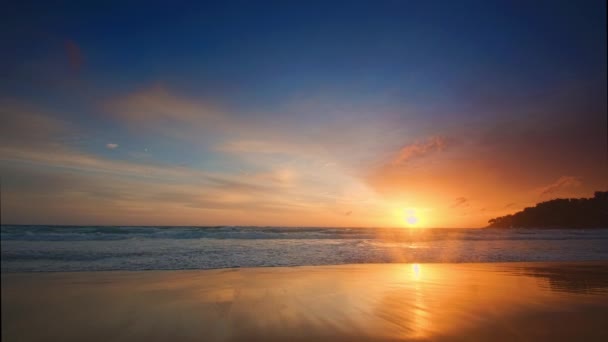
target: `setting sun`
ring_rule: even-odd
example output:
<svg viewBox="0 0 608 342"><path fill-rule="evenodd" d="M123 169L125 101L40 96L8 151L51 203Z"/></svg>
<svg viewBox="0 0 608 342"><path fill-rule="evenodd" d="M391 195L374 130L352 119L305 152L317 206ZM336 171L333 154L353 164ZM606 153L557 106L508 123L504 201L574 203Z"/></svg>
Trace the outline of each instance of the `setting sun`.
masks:
<svg viewBox="0 0 608 342"><path fill-rule="evenodd" d="M424 223L421 216L419 211L415 209L411 208L408 208L403 210L403 220L405 223L407 227L416 228L420 228L422 227Z"/></svg>

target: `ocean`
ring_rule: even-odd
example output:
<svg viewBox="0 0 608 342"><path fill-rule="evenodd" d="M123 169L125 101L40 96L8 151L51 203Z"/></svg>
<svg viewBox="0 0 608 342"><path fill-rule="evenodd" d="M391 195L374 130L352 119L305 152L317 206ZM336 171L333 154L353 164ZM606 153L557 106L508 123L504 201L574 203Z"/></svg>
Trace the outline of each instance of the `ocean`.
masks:
<svg viewBox="0 0 608 342"><path fill-rule="evenodd" d="M160 270L319 265L374 263L445 263L539 261L587 261L608 260L608 229L408 229L386 228L307 228L222 226L218 227L124 227L76 226L22 226L2 225L1 230L1 272L103 271L116 270Z"/></svg>

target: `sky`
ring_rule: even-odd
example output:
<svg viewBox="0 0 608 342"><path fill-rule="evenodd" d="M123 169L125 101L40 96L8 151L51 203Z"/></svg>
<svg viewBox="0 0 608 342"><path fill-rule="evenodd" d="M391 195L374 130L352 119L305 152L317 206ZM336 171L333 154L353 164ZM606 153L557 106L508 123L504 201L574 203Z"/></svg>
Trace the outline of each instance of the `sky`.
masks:
<svg viewBox="0 0 608 342"><path fill-rule="evenodd" d="M595 191L608 189L606 1L600 0L574 1L380 1L353 1L44 2L35 4L26 1L5 5L0 16L0 160L2 224L327 226L352 227L484 227L489 220L556 197L591 197Z"/></svg>

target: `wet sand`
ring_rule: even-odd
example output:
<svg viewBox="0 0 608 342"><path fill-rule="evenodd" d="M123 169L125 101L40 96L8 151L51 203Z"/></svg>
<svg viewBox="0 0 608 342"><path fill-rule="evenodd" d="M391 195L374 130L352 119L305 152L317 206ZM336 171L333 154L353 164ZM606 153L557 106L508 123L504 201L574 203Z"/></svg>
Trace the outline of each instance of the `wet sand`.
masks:
<svg viewBox="0 0 608 342"><path fill-rule="evenodd" d="M94 272L66 273L2 273L2 341L336 341L608 341L608 262L581 263L432 264L385 264L276 268L258 268L191 271Z"/></svg>

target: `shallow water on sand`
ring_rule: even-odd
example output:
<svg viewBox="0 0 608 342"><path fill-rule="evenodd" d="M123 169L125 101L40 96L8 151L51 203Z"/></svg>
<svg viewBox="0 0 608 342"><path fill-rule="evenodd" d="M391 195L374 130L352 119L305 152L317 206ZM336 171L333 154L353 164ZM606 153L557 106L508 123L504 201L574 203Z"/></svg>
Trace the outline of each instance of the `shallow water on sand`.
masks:
<svg viewBox="0 0 608 342"><path fill-rule="evenodd" d="M40 273L2 274L2 341L249 341L310 340L347 341L439 340L454 341L575 341L608 341L608 262L590 263L396 264L274 268L261 268L197 271Z"/></svg>

